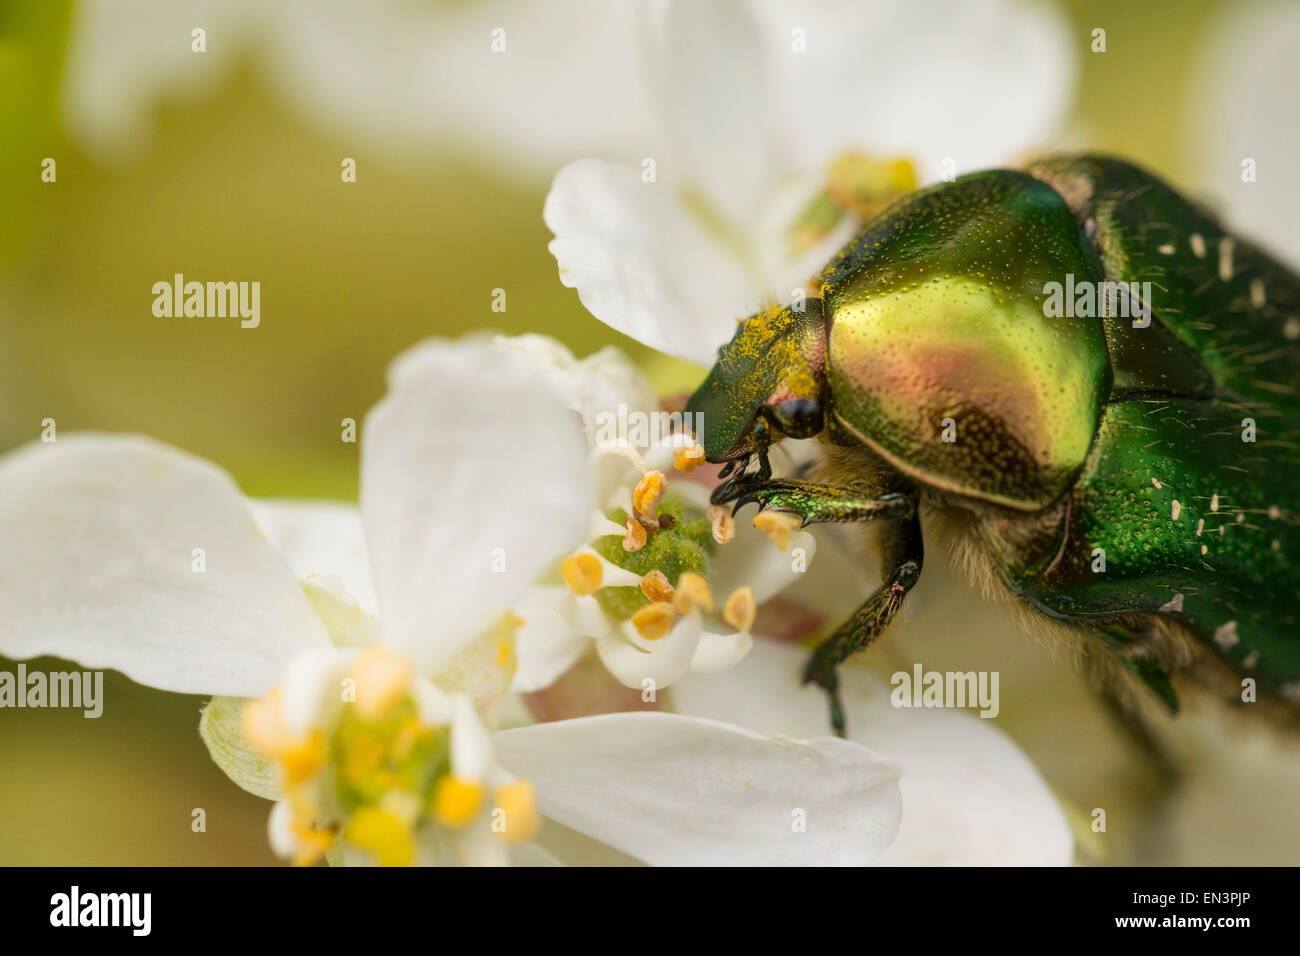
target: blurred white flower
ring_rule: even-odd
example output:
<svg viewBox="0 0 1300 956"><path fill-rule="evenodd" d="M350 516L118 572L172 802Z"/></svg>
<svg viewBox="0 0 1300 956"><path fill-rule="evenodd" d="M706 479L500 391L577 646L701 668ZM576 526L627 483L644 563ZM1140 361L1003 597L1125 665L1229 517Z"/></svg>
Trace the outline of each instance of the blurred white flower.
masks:
<svg viewBox="0 0 1300 956"><path fill-rule="evenodd" d="M475 4L373 0L85 0L77 5L65 85L65 116L73 139L102 159L124 159L147 146L154 111L161 103L186 100L209 92L245 61L301 122L325 131L361 157L378 152L389 163L415 162L430 150L466 149L496 168L545 179L575 152L601 155L643 142L649 123L648 98L636 76L634 5L583 0L476 0ZM203 28L206 53L193 53L191 32Z"/></svg>
<svg viewBox="0 0 1300 956"><path fill-rule="evenodd" d="M1193 59L1199 67L1190 74L1188 155L1196 172L1196 182L1215 201L1232 227L1296 269L1300 267L1300 187L1294 173L1296 158L1300 153L1300 125L1295 119L1300 81L1300 7L1286 0L1257 0L1225 6L1203 26L1199 55Z"/></svg>
<svg viewBox="0 0 1300 956"><path fill-rule="evenodd" d="M661 124L651 152L615 163L586 158L569 164L556 177L544 210L561 276L597 318L651 347L708 366L738 319L757 311L767 294L786 302L813 277L854 230L857 219L920 182L994 165L1049 140L1066 113L1073 86L1073 47L1063 15L1041 5L1001 0L956 5L914 0L861 4L762 2L681 3L668 0L648 6L646 62Z"/></svg>
<svg viewBox="0 0 1300 956"><path fill-rule="evenodd" d="M171 691L217 695L204 711L200 729L214 759L237 784L277 802L269 822L273 849L304 864L328 851L339 862L505 862L556 862L576 831L600 851L653 863L865 863L887 846L899 826L897 770L867 748L832 738L803 742L765 737L711 720L668 714L608 715L489 734L487 728L512 675L516 619L509 611L543 569L584 534L591 501L582 433L559 396L522 361L483 343L428 343L405 354L391 368L389 392L364 422L360 517L333 506L258 507L268 541L231 479L210 464L144 438L89 434L26 446L0 459L0 653L17 659L51 653ZM790 806L801 807L817 825L807 835L790 826ZM380 616L369 614L347 591L372 594ZM538 829L539 814L566 826Z"/></svg>

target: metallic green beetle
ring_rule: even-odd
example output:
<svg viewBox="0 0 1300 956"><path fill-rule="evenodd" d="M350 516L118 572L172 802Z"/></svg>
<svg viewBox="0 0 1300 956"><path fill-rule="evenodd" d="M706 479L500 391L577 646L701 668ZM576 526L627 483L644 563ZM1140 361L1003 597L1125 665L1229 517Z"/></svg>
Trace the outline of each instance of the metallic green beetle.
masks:
<svg viewBox="0 0 1300 956"><path fill-rule="evenodd" d="M1177 711L1174 673L1242 696L1252 686L1288 715L1300 695L1300 293L1300 278L1146 172L1113 158L1051 157L1022 171L996 170L973 174L908 195L872 221L832 259L802 307L773 308L744 321L687 407L703 419L707 460L727 463L713 503L757 504L817 522L879 522L885 576L881 587L813 653L804 676L830 694L832 725L843 732L836 668L886 628L922 572L922 516L957 534L966 560L985 580L1000 582L1031 611L1100 643L1115 662ZM820 436L827 454L816 480L772 477L767 451L775 440ZM1066 290L1073 316L1056 315L1054 282ZM1122 282L1128 295L1104 294Z"/></svg>

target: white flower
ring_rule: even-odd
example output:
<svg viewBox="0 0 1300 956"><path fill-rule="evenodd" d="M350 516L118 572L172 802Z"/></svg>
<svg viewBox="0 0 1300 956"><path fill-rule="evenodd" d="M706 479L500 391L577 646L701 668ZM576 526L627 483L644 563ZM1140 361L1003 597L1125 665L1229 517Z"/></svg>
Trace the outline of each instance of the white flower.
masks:
<svg viewBox="0 0 1300 956"><path fill-rule="evenodd" d="M515 689L524 693L548 687L593 646L608 670L626 687L656 691L665 689L687 672L716 672L736 665L751 648L754 617L758 606L800 577L816 554L816 540L784 516L768 515L737 525L726 510L709 505L709 487L693 479L695 439L681 430L684 423L660 413L649 382L612 346L578 362L561 344L542 336L528 335L496 341L539 367L581 415L589 438L592 475L591 519L585 544L567 556L561 566L563 582L537 587L525 600L527 623L520 633Z"/></svg>
<svg viewBox="0 0 1300 956"><path fill-rule="evenodd" d="M544 209L562 279L597 318L651 347L708 366L738 319L757 311L767 295L786 302L817 274L864 216L915 185L914 164L924 181L994 165L1046 140L1062 117L1071 93L1073 56L1067 27L1059 13L1013 0L953 5L916 0L861 4L736 3L657 3L650 7L646 63L663 122L652 153L615 163L583 158L566 166L556 177Z"/></svg>
<svg viewBox="0 0 1300 956"><path fill-rule="evenodd" d="M369 413L363 431L361 517L332 506L258 507L269 541L230 478L212 465L145 438L90 434L26 446L0 460L0 653L18 659L51 653L167 690L218 695L204 712L201 730L215 760L240 786L278 801L269 821L273 848L305 863L327 850L341 862L503 862L512 845L519 863L565 859L573 830L589 838L583 846L652 863L864 863L888 845L898 826L897 770L866 747L830 738L804 742L770 738L711 720L666 714L611 715L488 734L496 703L510 680L516 618L508 612L543 569L586 531L590 499L582 433L551 387L520 361L483 343L430 343L407 352L392 368L389 394ZM807 813L808 833L790 827L792 805ZM371 596L379 616L371 616L348 592ZM537 827L539 814L566 827Z"/></svg>
<svg viewBox="0 0 1300 956"><path fill-rule="evenodd" d="M207 95L245 62L294 115L342 142L361 163L378 152L391 163L405 163L430 151L466 150L508 172L545 179L577 149L635 148L648 125L649 105L635 72L636 6L573 0L480 0L472 4L371 0L85 0L76 7L65 84L65 117L72 137L100 159L126 159L147 144L157 106ZM192 29L205 29L205 53L192 53Z"/></svg>

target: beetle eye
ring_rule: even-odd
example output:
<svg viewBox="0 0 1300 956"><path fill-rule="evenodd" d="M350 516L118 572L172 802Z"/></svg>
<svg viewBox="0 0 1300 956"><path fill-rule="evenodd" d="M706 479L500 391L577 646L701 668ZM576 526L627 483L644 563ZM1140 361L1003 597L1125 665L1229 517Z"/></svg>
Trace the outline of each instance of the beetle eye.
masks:
<svg viewBox="0 0 1300 956"><path fill-rule="evenodd" d="M786 400L777 406L778 419L782 430L788 437L795 438L811 437L821 431L823 426L823 418L820 404L814 400L803 398Z"/></svg>

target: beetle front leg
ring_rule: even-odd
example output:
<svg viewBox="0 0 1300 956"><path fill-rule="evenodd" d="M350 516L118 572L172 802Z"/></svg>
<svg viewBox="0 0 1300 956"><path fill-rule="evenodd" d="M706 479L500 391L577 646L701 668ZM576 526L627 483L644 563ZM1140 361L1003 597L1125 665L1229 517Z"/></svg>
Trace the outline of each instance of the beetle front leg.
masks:
<svg viewBox="0 0 1300 956"><path fill-rule="evenodd" d="M880 539L885 577L882 584L841 627L816 649L805 668L804 683L815 683L826 691L829 697L832 729L841 737L845 735L846 723L840 696L837 669L850 655L866 647L887 628L902 607L907 594L919 579L923 563L924 551L919 517L914 512L908 518L890 521L883 526Z"/></svg>
<svg viewBox="0 0 1300 956"><path fill-rule="evenodd" d="M742 482L713 502L717 504L734 502L733 514L746 504L757 502L760 510L771 510L794 514L801 518L803 526L813 523L839 523L908 518L915 512L916 500L909 492L874 489L866 490L845 485L826 484L800 479L787 478L749 484Z"/></svg>

